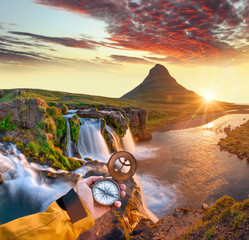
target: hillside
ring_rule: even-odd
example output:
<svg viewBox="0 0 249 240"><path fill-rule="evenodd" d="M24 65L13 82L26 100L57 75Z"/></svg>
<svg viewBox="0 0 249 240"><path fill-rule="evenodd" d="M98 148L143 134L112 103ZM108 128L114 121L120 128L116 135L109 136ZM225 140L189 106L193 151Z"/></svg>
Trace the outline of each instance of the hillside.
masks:
<svg viewBox="0 0 249 240"><path fill-rule="evenodd" d="M119 107L138 107L148 111L148 116L147 129L152 131L158 127L183 120L196 119L196 116L204 113L217 112L223 112L227 110L246 108L244 105L238 105L216 101L208 103L200 96L194 92L189 90L182 86L172 77L164 66L157 64L150 70L149 74L141 84L120 98L112 98L83 94L70 93L66 92L36 89L10 89L0 90L0 102L8 102L18 98L24 98L29 99L40 98L46 101L49 106L53 106L57 104L65 104L71 108L77 108L83 105L86 105L97 108L102 105L111 105Z"/></svg>
<svg viewBox="0 0 249 240"><path fill-rule="evenodd" d="M128 99L148 102L169 103L187 103L189 102L194 103L195 101L199 101L203 98L194 92L187 89L181 85L172 77L167 69L162 65L156 64L150 71L148 75L142 83L135 88L121 97L124 99Z"/></svg>

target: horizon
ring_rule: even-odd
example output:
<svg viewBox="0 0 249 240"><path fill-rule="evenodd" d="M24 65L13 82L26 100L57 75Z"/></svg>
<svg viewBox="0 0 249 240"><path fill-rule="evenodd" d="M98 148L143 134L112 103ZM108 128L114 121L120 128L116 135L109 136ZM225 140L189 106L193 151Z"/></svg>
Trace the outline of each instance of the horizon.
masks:
<svg viewBox="0 0 249 240"><path fill-rule="evenodd" d="M0 49L1 89L21 88L38 89L76 93L113 98L119 98L140 84L148 74L150 69L157 63L164 65L178 83L202 96L208 95L219 101L241 104L249 104L249 98L247 91L249 86L247 70L249 66L248 29L249 21L247 15L248 7L244 1L231 2L227 0L214 2L208 1L201 2L197 1L188 2L182 1L161 1L157 2L136 0L132 1L116 1L106 0L102 4L97 1L88 2L84 0L76 2L46 0L15 0L0 2L0 13L2 17L0 24Z"/></svg>

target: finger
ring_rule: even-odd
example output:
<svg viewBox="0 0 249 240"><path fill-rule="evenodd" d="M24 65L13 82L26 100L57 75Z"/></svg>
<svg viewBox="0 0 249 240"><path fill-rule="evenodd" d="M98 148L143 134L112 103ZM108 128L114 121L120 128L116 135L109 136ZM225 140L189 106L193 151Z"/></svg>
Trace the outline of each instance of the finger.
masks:
<svg viewBox="0 0 249 240"><path fill-rule="evenodd" d="M121 202L120 201L116 201L114 204L115 209L116 208L120 208L121 206Z"/></svg>
<svg viewBox="0 0 249 240"><path fill-rule="evenodd" d="M119 185L121 190L124 191L125 191L126 187L126 185L122 184Z"/></svg>
<svg viewBox="0 0 249 240"><path fill-rule="evenodd" d="M123 198L124 198L126 194L127 193L123 191L122 190L120 195L122 199Z"/></svg>
<svg viewBox="0 0 249 240"><path fill-rule="evenodd" d="M93 176L86 178L85 181L88 186L90 186L97 181L103 178L103 176Z"/></svg>

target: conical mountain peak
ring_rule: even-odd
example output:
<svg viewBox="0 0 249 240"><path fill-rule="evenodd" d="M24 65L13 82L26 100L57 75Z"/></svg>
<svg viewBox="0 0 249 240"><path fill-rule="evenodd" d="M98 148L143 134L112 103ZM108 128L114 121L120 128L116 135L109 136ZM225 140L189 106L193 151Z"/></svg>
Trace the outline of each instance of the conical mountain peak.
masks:
<svg viewBox="0 0 249 240"><path fill-rule="evenodd" d="M149 72L149 73L142 83L132 90L121 97L123 98L146 101L153 102L182 102L189 101L194 98L199 97L196 93L185 88L176 81L170 74L166 67L160 64L156 64Z"/></svg>
<svg viewBox="0 0 249 240"><path fill-rule="evenodd" d="M159 82L174 81L175 83L175 79L171 77L167 68L160 64L156 64L150 71L148 75L144 81L144 82L148 82L151 81L156 82L161 81Z"/></svg>
<svg viewBox="0 0 249 240"><path fill-rule="evenodd" d="M169 72L166 67L160 64L156 64L150 71L150 74L169 74Z"/></svg>

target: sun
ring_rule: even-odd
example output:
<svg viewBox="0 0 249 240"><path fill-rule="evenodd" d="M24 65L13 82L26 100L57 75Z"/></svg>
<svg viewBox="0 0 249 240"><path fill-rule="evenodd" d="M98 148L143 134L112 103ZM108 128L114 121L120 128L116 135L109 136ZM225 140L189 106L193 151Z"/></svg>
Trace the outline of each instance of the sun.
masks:
<svg viewBox="0 0 249 240"><path fill-rule="evenodd" d="M211 92L207 93L204 95L204 97L206 102L212 102L210 101L214 100L214 96L213 93L209 93Z"/></svg>

